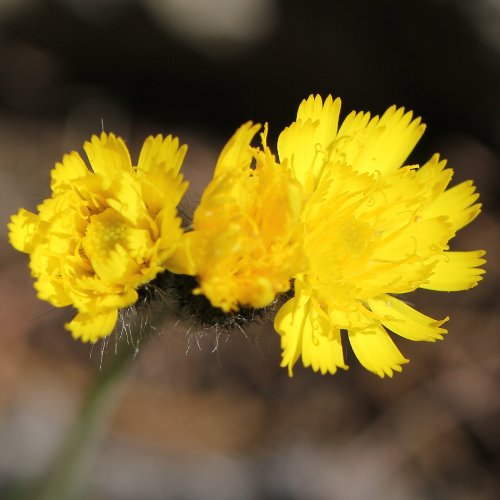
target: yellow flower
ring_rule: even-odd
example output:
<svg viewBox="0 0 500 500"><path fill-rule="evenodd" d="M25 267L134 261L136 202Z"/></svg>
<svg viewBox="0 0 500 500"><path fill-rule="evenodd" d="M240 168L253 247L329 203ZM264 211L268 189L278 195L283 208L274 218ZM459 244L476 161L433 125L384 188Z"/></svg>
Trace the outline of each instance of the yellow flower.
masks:
<svg viewBox="0 0 500 500"><path fill-rule="evenodd" d="M303 212L304 246L309 265L306 271L295 276L294 295L277 313L274 326L281 336L283 353L282 366L288 366L290 376L294 365L301 356L303 364L323 373L335 373L338 368L347 368L344 360L340 331L345 330L355 354L364 367L382 377L401 370L401 365L408 362L396 347L386 330L414 341L437 341L447 331L441 326L447 319L435 320L413 309L403 299L394 297L421 288L442 291L456 291L471 288L481 279L484 251L457 252L449 250L448 244L458 230L472 221L481 212L474 186L468 181L447 189L453 173L436 154L423 166L402 166L425 130L419 119L412 120L412 113L391 106L381 117L370 118L370 113L350 113L339 128L340 100L329 97L323 102L319 96L311 96L300 104L296 121L282 132L278 141L279 160L302 186L306 200Z"/></svg>
<svg viewBox="0 0 500 500"><path fill-rule="evenodd" d="M180 146L177 138L156 136L147 138L142 148L137 166L132 165L127 148L122 139L112 134L102 133L100 138L95 136L83 145L92 169L88 169L80 155L75 152L65 155L61 163L57 163L51 174L52 196L41 203L36 214L23 209L13 216L9 226L11 243L16 249L30 254L30 267L39 297L57 307L72 305L79 312L67 326L75 338L80 338L84 341L93 341L112 333L118 317L118 310L134 303L138 297L137 288L155 278L157 274L169 268L169 259L175 251L182 234L181 224L176 208L188 186L179 172L187 147Z"/></svg>
<svg viewBox="0 0 500 500"><path fill-rule="evenodd" d="M266 145L266 132L262 133L263 149L254 149L249 145L260 127L249 122L239 129L224 148L218 160L213 179L207 187L195 212L193 220L193 231L184 235L183 256L179 258L175 271L197 275L199 286L193 293L206 295L213 306L220 308L225 312L237 311L240 306L264 307L272 303L277 294L289 290L292 276L305 269L305 259L302 240L301 214L303 207L301 185L292 179L289 172L277 164Z"/></svg>

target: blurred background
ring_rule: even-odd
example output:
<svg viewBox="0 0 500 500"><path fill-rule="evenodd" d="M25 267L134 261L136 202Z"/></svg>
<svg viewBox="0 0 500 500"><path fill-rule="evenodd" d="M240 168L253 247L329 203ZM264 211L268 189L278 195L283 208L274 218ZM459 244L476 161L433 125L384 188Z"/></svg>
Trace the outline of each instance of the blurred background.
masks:
<svg viewBox="0 0 500 500"><path fill-rule="evenodd" d="M73 313L37 301L25 256L9 248L5 223L21 206L31 210L49 193L49 171L65 152L82 150L83 142L103 129L122 135L136 159L143 140L148 134L177 134L190 148L182 171L191 183L189 195L193 205L210 177L219 151L236 127L246 121L270 122L270 144L274 144L280 130L293 120L300 100L311 93L334 94L343 98L343 117L352 109L381 113L393 103L412 109L429 125L410 161L420 164L439 151L455 170L455 182L474 178L484 205L482 216L456 237L455 250L487 249L487 276L477 289L455 294L419 293L411 297L417 307L432 317L451 316L448 337L439 344L412 343L398 337L397 346L412 361L392 379L382 380L361 368L351 353L349 371L324 377L297 366L293 380L280 367L279 340L269 321L246 333L200 335L173 327L142 345L90 470L87 499L100 500L234 500L425 499L492 500L500 498L500 233L499 229L500 115L500 0L364 0L0 0L0 288L0 499L19 481L44 475L80 410L86 391L114 355L113 347L102 355L99 348L73 341L63 325Z"/></svg>

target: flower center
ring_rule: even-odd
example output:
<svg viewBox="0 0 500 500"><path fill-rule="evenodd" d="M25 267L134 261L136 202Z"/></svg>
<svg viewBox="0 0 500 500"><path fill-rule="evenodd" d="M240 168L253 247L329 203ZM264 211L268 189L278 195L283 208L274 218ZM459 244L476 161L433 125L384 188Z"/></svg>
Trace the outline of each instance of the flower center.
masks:
<svg viewBox="0 0 500 500"><path fill-rule="evenodd" d="M361 256L367 249L370 243L372 232L370 225L351 216L341 218L335 232L338 236L337 241L341 251L345 252L346 256Z"/></svg>
<svg viewBox="0 0 500 500"><path fill-rule="evenodd" d="M310 270L307 274L307 279L317 292L317 297L320 302L330 307L346 309L353 307L353 298L359 294L359 284L357 277L366 271L374 248L374 236L372 226L367 222L361 220L351 213L343 213L326 222L325 227L312 239L308 240L307 245L308 253L311 264Z"/></svg>
<svg viewBox="0 0 500 500"><path fill-rule="evenodd" d="M106 258L118 245L126 247L126 233L127 227L124 220L115 210L108 208L102 213L91 216L90 223L87 227L85 235L82 242L84 250L89 258L96 257Z"/></svg>

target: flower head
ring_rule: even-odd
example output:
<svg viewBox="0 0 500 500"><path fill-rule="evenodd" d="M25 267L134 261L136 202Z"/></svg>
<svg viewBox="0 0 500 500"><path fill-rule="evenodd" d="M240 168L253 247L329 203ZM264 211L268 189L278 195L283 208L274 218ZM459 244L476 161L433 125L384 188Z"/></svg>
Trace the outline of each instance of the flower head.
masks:
<svg viewBox="0 0 500 500"><path fill-rule="evenodd" d="M458 230L472 221L481 212L474 186L468 181L447 189L453 173L436 154L423 166L402 166L424 131L424 126L403 108L390 107L381 117L370 117L369 113L350 113L339 128L340 100L329 97L323 102L319 96L311 96L300 105L296 121L281 133L278 142L279 160L302 186L306 200L302 216L304 227L304 247L309 265L306 271L295 275L294 296L277 313L274 326L281 336L283 355L282 366L287 366L290 374L297 359L302 358L303 364L323 373L335 373L338 368L347 368L344 360L340 331L345 330L355 354L364 367L382 377L401 370L401 365L408 362L393 343L386 329L408 339L418 341L436 341L447 331L441 326L447 319L435 320L410 307L403 298L394 297L422 288L441 291L464 290L475 286L481 278L484 251L455 252L449 250L449 242Z"/></svg>
<svg viewBox="0 0 500 500"><path fill-rule="evenodd" d="M67 326L75 338L80 338L84 341L94 341L111 333L117 321L118 310L134 303L138 297L137 288L152 280L160 272L169 268L169 259L175 251L182 234L181 224L176 208L188 186L179 172L187 147L179 145L178 138L149 137L143 145L137 166L132 165L128 151L122 139L112 134L101 133L100 138L94 136L84 146L92 171L88 169L80 155L75 152L65 155L61 163L57 163L51 174L52 195L38 206L38 214L22 209L13 217L9 226L11 243L16 249L30 254L30 267L39 297L57 307L72 305L79 312Z"/></svg>
<svg viewBox="0 0 500 500"><path fill-rule="evenodd" d="M262 135L263 149L253 148L250 143L261 126L247 123L239 129L224 148L218 160L213 179L207 187L195 212L193 220L193 231L184 235L185 262L175 269L198 277L199 286L194 293L204 294L214 306L220 308L225 312L235 311L241 306L260 308L268 305L275 299L276 295L289 289L291 278L305 269L305 258L302 239L301 215L303 207L303 199L301 185L292 178L289 171L278 165L266 145L266 131Z"/></svg>

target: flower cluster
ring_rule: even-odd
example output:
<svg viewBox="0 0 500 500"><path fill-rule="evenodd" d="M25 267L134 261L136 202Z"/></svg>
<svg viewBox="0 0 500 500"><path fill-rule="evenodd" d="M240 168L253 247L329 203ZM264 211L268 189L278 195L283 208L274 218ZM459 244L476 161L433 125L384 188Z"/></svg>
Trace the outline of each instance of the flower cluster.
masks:
<svg viewBox="0 0 500 500"><path fill-rule="evenodd" d="M171 137L147 138L135 168L121 139L105 134L84 145L92 170L73 152L52 170L52 197L40 204L37 215L22 209L10 223L10 239L14 247L29 254L39 296L57 307L71 305L79 311L75 319L67 325L75 337L93 341L110 333L116 324L118 310L136 302L139 288L163 272L193 276L197 283L191 293L204 296L214 308L229 315L241 308L262 308L275 304L278 296L286 297L273 320L283 351L282 365L291 373L297 360L324 374L346 369L341 336L343 330L362 366L380 376L390 376L408 361L395 346L387 330L413 341L435 341L445 334L444 319L435 320L409 306L402 295L420 288L441 291L465 290L476 285L483 275L484 251L451 251L448 242L481 212L473 184L469 181L448 188L453 172L437 154L421 167L404 163L426 129L410 112L392 106L381 116L353 112L340 122L340 99L311 96L300 104L296 120L279 134L276 154L267 146L267 124L262 130L258 147L251 143L262 126L249 122L240 127L221 152L212 179L201 198L189 227L182 229L176 209L187 187L179 171L186 149Z"/></svg>

